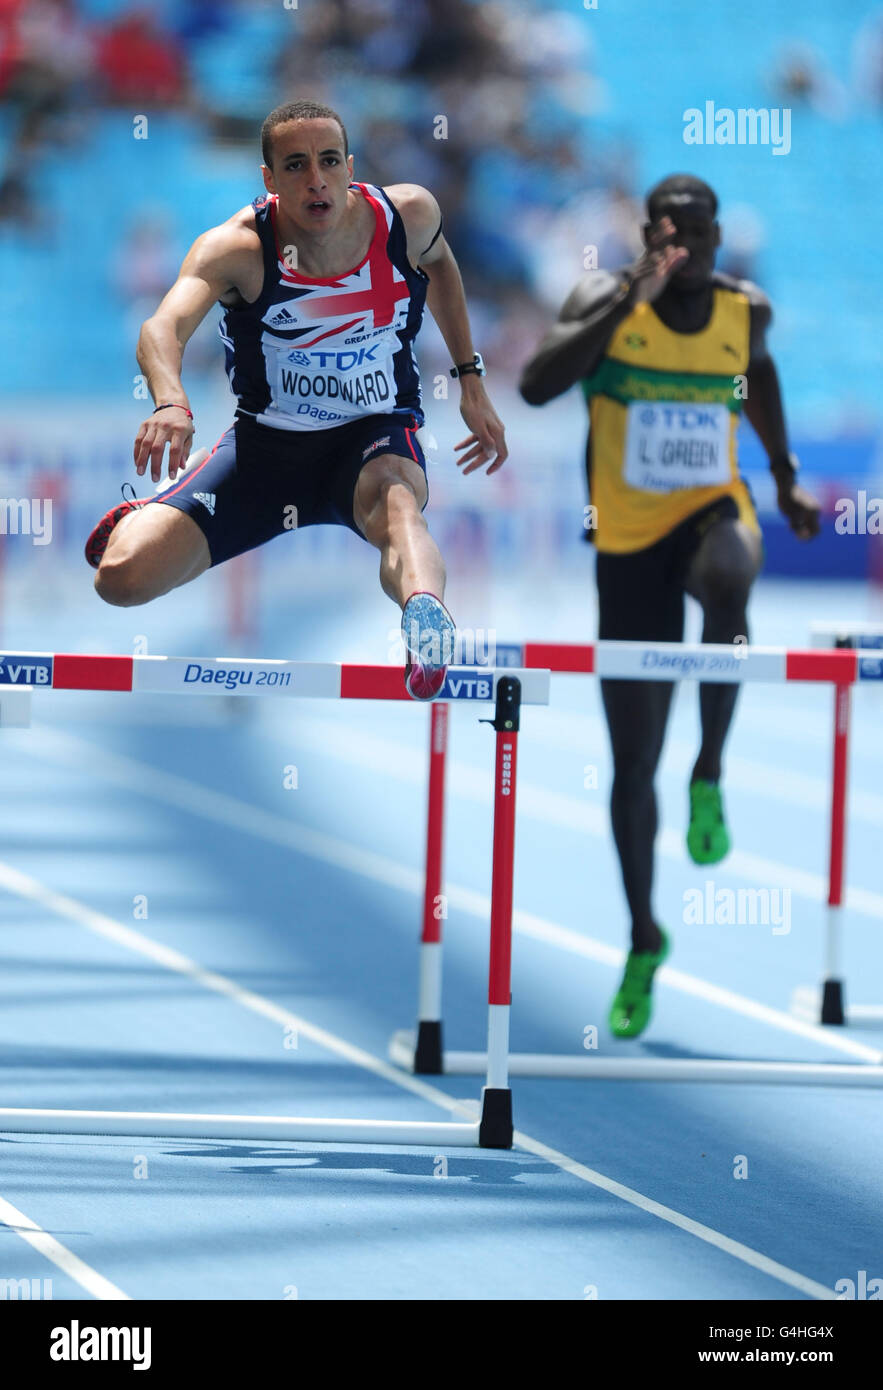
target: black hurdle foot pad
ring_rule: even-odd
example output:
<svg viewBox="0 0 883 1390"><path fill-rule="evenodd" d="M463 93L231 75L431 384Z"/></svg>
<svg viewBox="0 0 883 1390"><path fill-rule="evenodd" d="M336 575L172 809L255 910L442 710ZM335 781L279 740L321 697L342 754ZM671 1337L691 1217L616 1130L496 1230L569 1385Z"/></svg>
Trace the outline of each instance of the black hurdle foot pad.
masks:
<svg viewBox="0 0 883 1390"><path fill-rule="evenodd" d="M845 1020L843 997L843 986L841 980L829 979L824 981L820 1022L824 1024L843 1025Z"/></svg>
<svg viewBox="0 0 883 1390"><path fill-rule="evenodd" d="M479 1133L479 1143L481 1147L503 1148L508 1149L512 1147L514 1134L511 1089L484 1088L482 1092L482 1108Z"/></svg>
<svg viewBox="0 0 883 1390"><path fill-rule="evenodd" d="M413 1069L415 1073L439 1075L443 1073L443 1056L442 1025L441 1021L419 1021L414 1057Z"/></svg>

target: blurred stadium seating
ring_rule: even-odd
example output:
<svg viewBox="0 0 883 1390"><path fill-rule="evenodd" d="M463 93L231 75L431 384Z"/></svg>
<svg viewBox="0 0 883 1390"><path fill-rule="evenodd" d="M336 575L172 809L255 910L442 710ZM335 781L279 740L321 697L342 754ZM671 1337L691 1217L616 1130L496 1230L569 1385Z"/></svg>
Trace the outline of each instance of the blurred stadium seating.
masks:
<svg viewBox="0 0 883 1390"><path fill-rule="evenodd" d="M512 442L511 480L504 489L471 489L467 506L510 536L515 521L500 519L500 507L555 511L550 526L564 545L578 544L584 419L575 398L531 413L513 391L518 369L582 269L585 246L598 246L602 265L628 259L635 249L642 191L664 173L688 168L718 188L726 245L721 264L758 280L775 303L773 346L784 381L789 420L808 475L831 506L844 487L880 485L881 363L877 258L883 219L877 184L883 100L883 10L869 0L838 7L821 0L780 8L759 0L699 13L691 0L634 0L590 10L573 0L470 3L466 0L329 0L288 9L282 0L164 0L149 7L99 0L0 0L0 284L0 406L9 424L0 443L0 480L63 467L70 506L65 534L78 539L86 516L106 507L126 472L130 440L144 407L133 396L135 336L193 238L260 193L258 133L263 114L282 99L308 95L332 103L345 118L358 176L377 182L421 181L436 191L466 281L477 341L486 355ZM719 106L790 106L793 148L785 158L759 147L693 147L682 144L683 110L710 98ZM838 546L830 535L803 550L776 523L760 451L747 439L744 460L761 506L769 514L768 569L863 576L872 560L862 545ZM229 416L218 343L210 320L187 354L187 383L202 408L200 443ZM426 327L419 355L426 385L447 367L447 355L435 328ZM437 402L426 394L431 426L443 447L462 432L453 407ZM100 417L109 431L98 440L73 429L61 463L64 422ZM462 507L465 495L439 468L433 476L440 507ZM144 44L145 62L127 61L127 45ZM147 139L134 139L133 120L147 115ZM20 25L33 51L21 52Z"/></svg>

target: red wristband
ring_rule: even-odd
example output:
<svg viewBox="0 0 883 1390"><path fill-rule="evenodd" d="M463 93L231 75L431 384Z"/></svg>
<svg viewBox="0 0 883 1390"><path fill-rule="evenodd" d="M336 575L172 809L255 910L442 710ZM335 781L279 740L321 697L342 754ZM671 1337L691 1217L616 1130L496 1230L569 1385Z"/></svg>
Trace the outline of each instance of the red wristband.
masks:
<svg viewBox="0 0 883 1390"><path fill-rule="evenodd" d="M178 408L184 410L187 414L191 421L193 421L193 415L189 408L179 403L166 403L155 406L153 413L169 408Z"/></svg>

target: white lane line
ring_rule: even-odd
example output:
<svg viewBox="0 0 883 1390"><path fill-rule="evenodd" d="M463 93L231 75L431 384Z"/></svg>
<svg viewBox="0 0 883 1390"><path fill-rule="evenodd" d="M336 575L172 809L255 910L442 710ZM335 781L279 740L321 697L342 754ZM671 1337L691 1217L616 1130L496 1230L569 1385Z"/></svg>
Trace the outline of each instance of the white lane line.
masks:
<svg viewBox="0 0 883 1390"><path fill-rule="evenodd" d="M817 761L821 748L821 765L826 768L830 762L833 719L833 693L829 684L790 686L789 691L751 683L742 691L737 709L735 727L738 734L788 745ZM850 741L866 764L883 761L883 744L870 736L878 721L883 699L883 692L870 681L853 688L854 726ZM556 713L562 710L562 701L566 699L565 715L578 720L584 713L597 721L597 728L607 748L607 729L600 711L599 693L586 687L582 699L576 694L581 677L559 674L552 675L552 690ZM699 703L693 688L688 685L676 689L672 725L679 719L691 718ZM692 766L699 745L694 741L685 745L688 754L686 766Z"/></svg>
<svg viewBox="0 0 883 1390"><path fill-rule="evenodd" d="M130 1300L130 1296L101 1275L6 1200L0 1197L0 1221L94 1297L100 1300Z"/></svg>
<svg viewBox="0 0 883 1390"><path fill-rule="evenodd" d="M796 986L791 995L790 1011L794 1017L813 1020L818 1018L822 1003L822 993L818 986ZM883 1004L856 1004L850 1000L847 1011L850 1022L860 1021L883 1022Z"/></svg>
<svg viewBox="0 0 883 1390"><path fill-rule="evenodd" d="M794 770L769 762L755 761L731 751L727 753L724 786L792 806L826 814L830 808L831 796L830 778ZM583 749L586 759L597 758L599 747L604 751L604 766L610 767L609 742L606 725L601 717L589 712L584 714L556 710L554 722L546 717L531 722L530 741L573 754L578 774L577 786L582 779ZM863 821L877 828L883 827L883 795L850 787L848 791L848 812L850 820ZM684 739L671 732L667 735L661 769L662 776L692 765L696 754L696 742ZM862 760L869 738L861 739L857 733L852 736L856 747L861 747ZM810 746L814 750L818 743L818 731Z"/></svg>
<svg viewBox="0 0 883 1390"><path fill-rule="evenodd" d="M830 1032L825 1028L669 966L662 966L655 978L658 983L755 1021L877 1065L883 1064L883 1052L851 1038ZM568 927L517 909L513 919L514 930L519 934L616 969L621 969L625 959L625 951L585 936ZM448 884L447 893L449 905L488 921L490 912L490 899L472 890Z"/></svg>
<svg viewBox="0 0 883 1390"><path fill-rule="evenodd" d="M331 721L310 715L299 720L298 730L312 741L322 740L323 755L367 770L381 772L409 785L422 785L425 780L424 758L415 759L413 751L394 741L350 729ZM610 837L609 815L606 804L549 790L521 778L518 785L518 813L575 832L608 841ZM755 854L734 850L720 867L721 873L748 881L753 887L762 884L782 889L821 905L827 901L828 884L824 876ZM478 804L490 805L492 800L489 778L479 768L448 758L449 793ZM845 907L883 922L883 894L847 885ZM682 835L671 829L661 830L656 843L657 852L667 859L689 864ZM707 879L711 871L691 865L691 872ZM883 825L883 798L881 798L881 821Z"/></svg>
<svg viewBox="0 0 883 1390"><path fill-rule="evenodd" d="M81 772L86 757L91 775L176 806L189 812L250 834L414 896L422 895L423 875L381 855L307 827L171 773L158 770L125 755L102 753L92 744L75 736L42 730L38 747L54 760L64 760ZM883 1064L883 1052L854 1039L798 1019L785 1010L779 1010L666 965L655 978L661 984L827 1048L876 1064ZM625 951L523 910L514 911L513 931L614 968L622 968ZM449 881L445 887L449 904L486 922L490 915L490 897ZM483 796L490 803L488 778L474 774ZM398 748L397 757L403 769L411 769L407 753ZM377 765L388 775L398 775L398 767L386 762ZM778 886L789 886L780 878L771 880ZM761 859L759 866L771 867ZM804 882L798 874L794 883Z"/></svg>
<svg viewBox="0 0 883 1390"><path fill-rule="evenodd" d="M616 1181L517 1130L516 1142L525 1149L575 1177L615 1196L707 1243L765 1274L817 1300L835 1301L837 1296L834 1290L707 1226Z"/></svg>
<svg viewBox="0 0 883 1390"><path fill-rule="evenodd" d="M380 1078L399 1084L426 1099L427 1088L418 1078L405 1077L393 1066L350 1044L301 1017L242 987L226 977L205 969L181 953L156 941L75 899L57 892L8 864L0 862L0 886L53 912L126 949L146 957L155 963L189 978L205 988L222 995L285 1028L294 1026L299 1034L356 1065L371 1071Z"/></svg>
<svg viewBox="0 0 883 1390"><path fill-rule="evenodd" d="M805 708L798 708L785 699L758 705L755 699L737 707L736 719L739 726L746 726L746 733L756 729L758 738L773 738L777 742L792 743L815 757L820 746L823 765L830 761L833 717L833 696L829 687L825 690L824 709L817 713ZM853 708L855 716L855 727L850 737L852 747L859 751L863 763L883 762L883 744L869 734L879 721L881 691L872 688L875 683L869 682L854 688Z"/></svg>
<svg viewBox="0 0 883 1390"><path fill-rule="evenodd" d="M398 1070L364 1050L221 975L205 969L182 954L12 868L0 862L0 883L8 889L124 948L187 977L202 986L284 1027L294 1028L330 1052L447 1111L473 1120L476 1102L460 1102L434 1086ZM834 1291L747 1246L588 1167L518 1130L515 1143L561 1170L677 1228L753 1268L820 1301L836 1297Z"/></svg>

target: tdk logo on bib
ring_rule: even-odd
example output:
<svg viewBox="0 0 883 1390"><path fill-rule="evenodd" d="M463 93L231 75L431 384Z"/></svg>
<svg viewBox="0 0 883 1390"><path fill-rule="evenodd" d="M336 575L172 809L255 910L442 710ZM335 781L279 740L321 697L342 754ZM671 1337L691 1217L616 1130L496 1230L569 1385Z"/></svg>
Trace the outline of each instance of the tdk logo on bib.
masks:
<svg viewBox="0 0 883 1390"><path fill-rule="evenodd" d="M310 355L300 350L287 353L287 360L295 365L306 366L310 365Z"/></svg>
<svg viewBox="0 0 883 1390"><path fill-rule="evenodd" d="M628 405L623 479L627 486L640 491L659 494L685 489L724 484L731 480L731 460L728 445L730 429L728 409L722 404L655 403L633 402Z"/></svg>
<svg viewBox="0 0 883 1390"><path fill-rule="evenodd" d="M26 654L21 656L7 655L0 657L0 684L7 685L34 686L52 686L52 658L36 658Z"/></svg>
<svg viewBox="0 0 883 1390"><path fill-rule="evenodd" d="M456 673L448 676L441 692L441 699L476 700L490 701L493 697L493 679L480 670L461 669Z"/></svg>
<svg viewBox="0 0 883 1390"><path fill-rule="evenodd" d="M660 425L669 429L674 428L686 431L698 429L708 429L717 430L720 422L715 412L688 405L664 405L657 407L645 406L640 409L640 424L649 427Z"/></svg>

